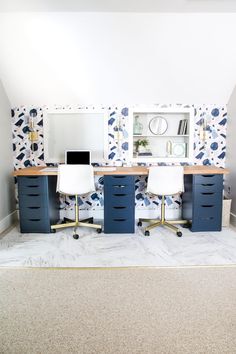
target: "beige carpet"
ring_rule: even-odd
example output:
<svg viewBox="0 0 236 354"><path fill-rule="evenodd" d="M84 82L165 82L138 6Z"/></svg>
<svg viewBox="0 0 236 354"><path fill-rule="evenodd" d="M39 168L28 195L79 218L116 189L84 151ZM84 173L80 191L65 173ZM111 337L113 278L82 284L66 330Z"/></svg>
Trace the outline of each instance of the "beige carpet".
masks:
<svg viewBox="0 0 236 354"><path fill-rule="evenodd" d="M236 353L236 267L200 268L159 268L87 269L0 269L0 354L15 354L80 353L108 354L130 353L134 354L157 353L186 354Z"/></svg>

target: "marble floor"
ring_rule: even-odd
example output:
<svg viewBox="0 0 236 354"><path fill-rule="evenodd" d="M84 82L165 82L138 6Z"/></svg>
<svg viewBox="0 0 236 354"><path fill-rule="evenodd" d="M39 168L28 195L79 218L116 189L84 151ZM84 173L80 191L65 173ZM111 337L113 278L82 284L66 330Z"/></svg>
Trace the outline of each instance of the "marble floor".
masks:
<svg viewBox="0 0 236 354"><path fill-rule="evenodd" d="M181 266L204 265L229 265L236 264L236 231L231 228L224 228L222 232L206 232L192 233L187 229L182 229L183 233L182 238L178 238L175 234L161 227L152 232L150 237L144 237L142 229L137 229L135 234L97 234L95 231L84 228L80 228L80 239L75 241L72 237L72 229L65 229L54 234L21 234L16 226L0 239L0 267L20 266L29 267L114 267L137 266Z"/></svg>

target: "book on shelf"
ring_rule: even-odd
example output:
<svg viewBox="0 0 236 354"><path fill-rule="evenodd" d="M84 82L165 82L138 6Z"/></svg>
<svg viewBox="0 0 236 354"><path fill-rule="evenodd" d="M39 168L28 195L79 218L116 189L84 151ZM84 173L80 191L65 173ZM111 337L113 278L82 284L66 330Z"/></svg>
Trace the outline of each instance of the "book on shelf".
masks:
<svg viewBox="0 0 236 354"><path fill-rule="evenodd" d="M186 119L182 119L184 120L180 120L179 123L178 130L177 134L180 135L185 135L187 134L188 126L188 120Z"/></svg>
<svg viewBox="0 0 236 354"><path fill-rule="evenodd" d="M139 151L138 156L152 156L152 153L147 151L148 152L140 152Z"/></svg>
<svg viewBox="0 0 236 354"><path fill-rule="evenodd" d="M177 134L180 135L182 123L182 120L180 120L179 123L178 130Z"/></svg>

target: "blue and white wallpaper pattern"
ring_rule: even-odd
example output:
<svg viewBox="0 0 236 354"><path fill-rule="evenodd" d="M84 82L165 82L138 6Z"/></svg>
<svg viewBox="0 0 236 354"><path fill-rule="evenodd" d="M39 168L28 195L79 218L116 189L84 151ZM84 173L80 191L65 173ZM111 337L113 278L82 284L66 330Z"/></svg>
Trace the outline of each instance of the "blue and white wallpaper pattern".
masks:
<svg viewBox="0 0 236 354"><path fill-rule="evenodd" d="M208 105L197 106L193 105L194 109L194 159L193 163L199 165L215 165L219 167L224 167L225 163L226 142L227 112L226 106ZM14 168L19 169L24 167L45 165L44 157L43 113L48 107L28 107L22 106L12 109L12 120L14 163ZM117 160L125 162L128 160L129 144L129 109L133 107L101 107L108 112L107 120L108 128L108 153L110 164L115 164ZM147 177L143 176L136 177L135 185L136 191L136 206L141 209L155 209L160 203L160 199L156 197L150 197L145 193L146 187ZM104 203L103 194L103 177L97 177L95 181L97 191L88 196L80 198L79 202L81 209L98 209L102 208ZM178 209L181 203L181 199L177 197L166 197L166 203L169 208ZM31 120L34 122L34 129L38 132L39 138L37 142L31 143L28 138L28 134L31 130L30 125ZM61 198L61 209L73 209L74 198ZM154 108L190 107L187 105L172 105L157 104ZM91 107L85 107L80 106L73 107L73 111L76 109L85 109ZM200 136L204 124L204 128L205 140ZM119 139L116 138L119 133ZM67 106L64 108L72 108Z"/></svg>

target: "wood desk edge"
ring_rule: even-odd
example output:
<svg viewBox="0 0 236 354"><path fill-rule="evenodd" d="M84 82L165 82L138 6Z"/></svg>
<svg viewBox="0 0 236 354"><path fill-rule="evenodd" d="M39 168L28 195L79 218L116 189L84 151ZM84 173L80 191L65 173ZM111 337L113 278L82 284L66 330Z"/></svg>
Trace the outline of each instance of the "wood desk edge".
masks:
<svg viewBox="0 0 236 354"><path fill-rule="evenodd" d="M116 170L110 171L95 171L94 174L97 175L139 175L137 176L144 175L148 175L148 167L142 166L134 166L132 167L116 167ZM221 168L214 166L208 166L195 165L191 166L184 166L184 174L228 174L230 169L225 168ZM44 176L57 175L57 171L45 172L43 170L47 166L39 166L35 167L28 167L23 169L17 170L12 173L13 176Z"/></svg>

